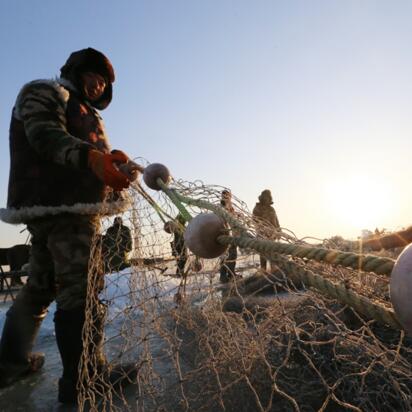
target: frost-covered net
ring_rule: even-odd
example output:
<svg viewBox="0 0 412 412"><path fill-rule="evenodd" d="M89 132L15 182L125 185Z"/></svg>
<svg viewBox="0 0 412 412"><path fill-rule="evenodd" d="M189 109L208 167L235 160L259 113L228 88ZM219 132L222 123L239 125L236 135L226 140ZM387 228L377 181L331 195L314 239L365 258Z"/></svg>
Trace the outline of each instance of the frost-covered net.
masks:
<svg viewBox="0 0 412 412"><path fill-rule="evenodd" d="M293 283L281 263L283 258L273 259L266 272L259 268L259 255L252 250L238 249L235 278L223 285L219 280L219 269L228 261L226 256L206 261L173 249L174 235L165 231L165 222L176 221L179 210L163 192L155 192L136 184L130 191L133 206L121 216L123 226L130 229L131 242L113 229L114 218L104 218L101 232L96 238L90 274L80 387L79 410L126 411L343 411L408 411L412 409L412 363L411 340L401 331L382 325L323 295L300 284ZM303 259L287 257L286 259L351 289L385 307L390 307L387 277L322 264ZM252 218L245 204L233 197L237 219L248 228L249 235L284 242L299 242L290 231L275 232L271 226ZM196 183L174 182L170 185L185 196L219 205L223 188ZM195 217L202 209L188 207L190 214ZM104 340L100 332L104 324Z"/></svg>

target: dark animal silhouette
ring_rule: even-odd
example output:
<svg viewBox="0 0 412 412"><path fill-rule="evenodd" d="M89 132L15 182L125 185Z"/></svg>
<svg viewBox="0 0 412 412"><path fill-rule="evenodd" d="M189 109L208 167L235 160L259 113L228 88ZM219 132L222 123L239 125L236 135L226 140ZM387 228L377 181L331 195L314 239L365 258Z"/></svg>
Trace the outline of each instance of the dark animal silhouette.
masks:
<svg viewBox="0 0 412 412"><path fill-rule="evenodd" d="M21 244L15 245L9 248L0 248L0 265L9 265L11 271L20 270L23 265L29 262L30 250L30 245Z"/></svg>

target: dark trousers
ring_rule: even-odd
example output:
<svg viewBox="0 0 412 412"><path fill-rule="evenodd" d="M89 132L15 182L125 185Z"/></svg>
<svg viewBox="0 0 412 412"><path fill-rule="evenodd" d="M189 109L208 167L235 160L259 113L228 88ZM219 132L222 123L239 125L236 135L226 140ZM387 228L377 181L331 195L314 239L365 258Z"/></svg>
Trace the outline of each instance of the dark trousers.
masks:
<svg viewBox="0 0 412 412"><path fill-rule="evenodd" d="M180 276L183 276L184 272L184 270L187 260L187 251L185 247L177 257L177 267L176 274Z"/></svg>
<svg viewBox="0 0 412 412"><path fill-rule="evenodd" d="M69 214L38 219L27 225L32 237L32 244L28 280L17 296L7 315L7 319L0 344L0 368L5 364L18 363L23 364L29 362L29 356L42 320L46 317L48 307L53 300L58 304L55 317L56 335L60 351L62 347L59 341L63 329L65 336L77 337L77 347L81 347L82 337L81 333L84 320L84 309L86 302L89 260L94 239L100 224L100 220L97 216L77 215ZM79 358L77 349L77 355L69 360L66 364L72 364L76 371ZM73 316L69 317L72 313L76 314L77 323L73 321ZM65 368L65 355L61 353ZM71 352L74 347L69 347Z"/></svg>
<svg viewBox="0 0 412 412"><path fill-rule="evenodd" d="M220 268L220 281L223 282L227 282L232 278L235 276L235 271L237 255L237 248L235 245L231 245L229 248L227 257L224 259Z"/></svg>
<svg viewBox="0 0 412 412"><path fill-rule="evenodd" d="M173 257L174 256L176 259L176 275L181 276L183 276L184 272L184 270L188 257L188 255L187 248L183 242L172 242L171 244Z"/></svg>

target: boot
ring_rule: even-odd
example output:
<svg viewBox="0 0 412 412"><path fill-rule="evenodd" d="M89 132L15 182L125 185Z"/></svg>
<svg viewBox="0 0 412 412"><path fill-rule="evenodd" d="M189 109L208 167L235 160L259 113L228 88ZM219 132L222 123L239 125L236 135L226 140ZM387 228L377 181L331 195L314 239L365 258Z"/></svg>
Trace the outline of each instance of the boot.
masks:
<svg viewBox="0 0 412 412"><path fill-rule="evenodd" d="M44 353L32 353L31 351L42 321L47 314L47 310L43 310L39 315L34 315L30 313L17 310L12 306L7 313L2 336L0 343L0 388L10 385L28 375L36 372L41 369L44 363Z"/></svg>
<svg viewBox="0 0 412 412"><path fill-rule="evenodd" d="M59 352L61 357L63 369L63 373L58 383L58 398L59 402L72 404L76 403L77 397L78 368L83 349L82 336L82 331L85 319L85 309L82 307L74 310L65 310L57 309L54 316L56 340Z"/></svg>
<svg viewBox="0 0 412 412"><path fill-rule="evenodd" d="M78 368L83 349L82 332L85 320L85 311L83 307L75 310L66 311L58 309L55 314L55 329L57 342L63 365L63 374L59 381L58 401L62 403L73 404L77 403L78 393L77 385L79 377ZM99 377L103 380L96 383L96 388L108 387L115 388L124 387L137 377L137 370L134 365L122 365L112 368L108 366L103 350L104 336L104 323L106 308L101 304L94 318L94 334L89 352L88 359L92 360L89 367L92 376L97 369Z"/></svg>

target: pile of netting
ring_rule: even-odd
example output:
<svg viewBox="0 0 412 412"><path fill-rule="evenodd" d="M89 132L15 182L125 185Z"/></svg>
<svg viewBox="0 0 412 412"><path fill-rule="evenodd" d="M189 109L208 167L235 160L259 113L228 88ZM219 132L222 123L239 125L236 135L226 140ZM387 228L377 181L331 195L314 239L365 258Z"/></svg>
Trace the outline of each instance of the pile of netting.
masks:
<svg viewBox="0 0 412 412"><path fill-rule="evenodd" d="M122 411L412 411L412 341L406 337L393 312L389 298L388 288L391 260L360 259L350 252L342 253L321 245L316 246L300 241L289 230L276 230L253 217L244 203L233 197L234 214L231 219L220 206L222 187L173 181L163 191L153 191L136 182L130 190L131 208L118 219L102 218L102 231L97 235L90 268L83 355L81 365L79 410ZM204 259L194 256L179 243L169 225L178 225L184 231L185 220L178 216L193 217L212 210L228 221L226 234L218 240L222 243L238 245L236 276L226 283L219 282L219 272L227 257ZM103 350L111 370L122 370L121 365L131 365L138 373L109 380L99 365ZM105 324L104 342L96 338L96 324ZM266 271L259 268L260 254L270 261ZM131 381L127 386L122 384L125 378Z"/></svg>

